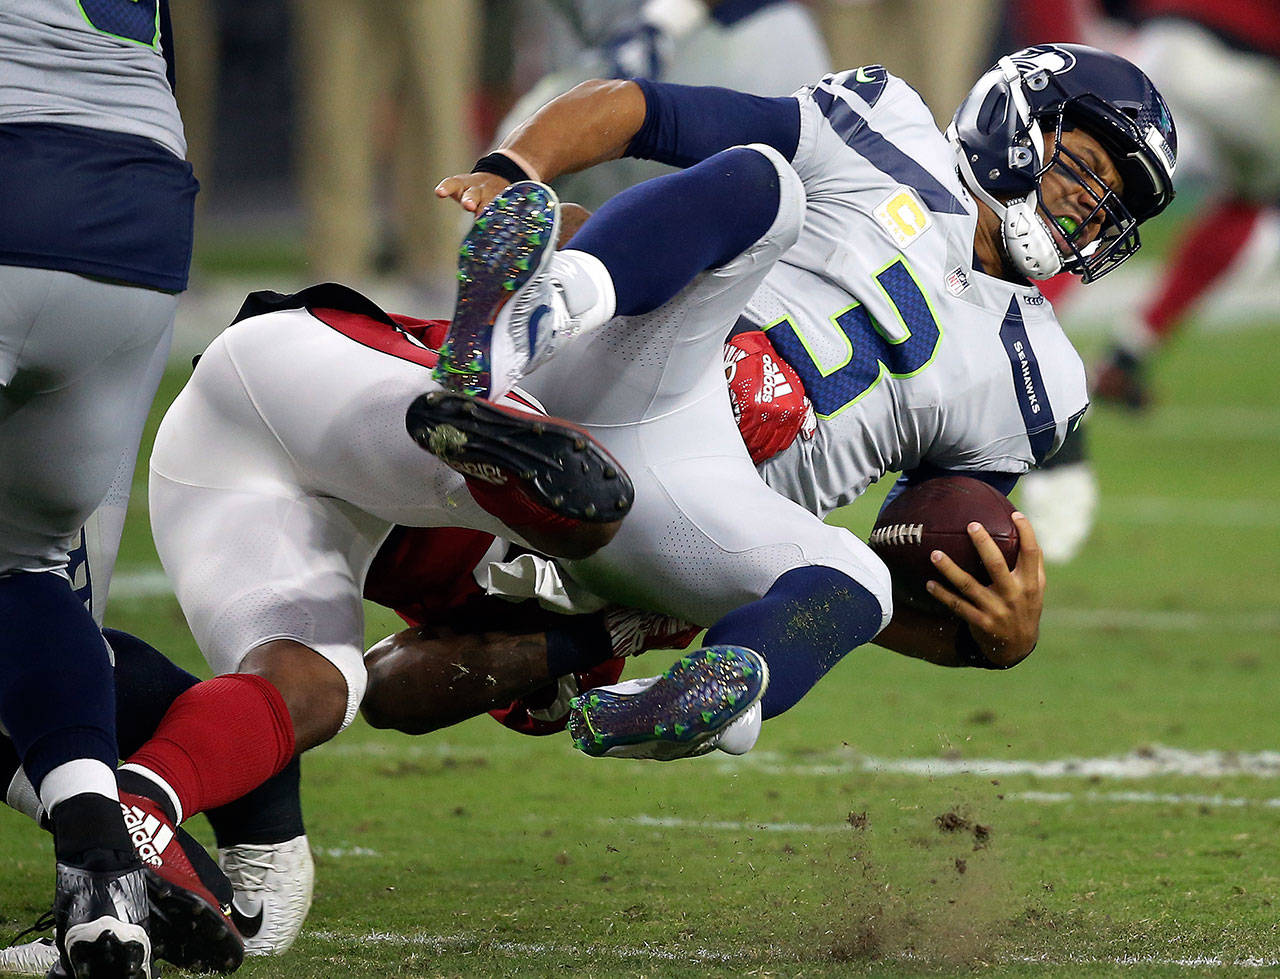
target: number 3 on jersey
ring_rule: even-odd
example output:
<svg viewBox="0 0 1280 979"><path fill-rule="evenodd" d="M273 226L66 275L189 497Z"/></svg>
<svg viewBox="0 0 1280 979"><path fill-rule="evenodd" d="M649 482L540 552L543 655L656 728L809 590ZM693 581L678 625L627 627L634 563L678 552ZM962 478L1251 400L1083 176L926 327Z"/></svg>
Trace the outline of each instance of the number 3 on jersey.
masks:
<svg viewBox="0 0 1280 979"><path fill-rule="evenodd" d="M846 343L846 355L839 364L822 364L790 315L764 327L771 342L798 373L818 416L830 419L871 391L885 375L897 378L911 377L921 372L931 363L943 334L927 298L905 260L900 256L874 276L896 314L895 330L887 330L858 302L831 318Z"/></svg>
<svg viewBox="0 0 1280 979"><path fill-rule="evenodd" d="M98 31L124 39L151 46L157 43L159 31L158 0L76 0L86 20Z"/></svg>

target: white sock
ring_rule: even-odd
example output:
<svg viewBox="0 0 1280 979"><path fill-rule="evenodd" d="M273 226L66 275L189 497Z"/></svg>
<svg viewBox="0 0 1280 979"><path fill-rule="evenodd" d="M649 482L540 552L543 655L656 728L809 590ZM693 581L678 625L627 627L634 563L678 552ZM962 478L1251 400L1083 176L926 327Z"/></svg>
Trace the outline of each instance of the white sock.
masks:
<svg viewBox="0 0 1280 979"><path fill-rule="evenodd" d="M26 815L38 823L41 823L47 812L41 803L40 798L23 769L19 767L12 778L6 793L6 803L12 808Z"/></svg>
<svg viewBox="0 0 1280 979"><path fill-rule="evenodd" d="M554 254L549 267L550 274L561 286L570 316L580 322L580 331L586 331L607 323L614 315L616 307L616 294L614 284L608 270L599 259L589 253L573 249L564 249Z"/></svg>
<svg viewBox="0 0 1280 979"><path fill-rule="evenodd" d="M46 811L52 813L59 803L81 793L93 793L118 801L118 790L114 770L102 762L91 759L76 759L56 767L45 776L39 791L39 798Z"/></svg>

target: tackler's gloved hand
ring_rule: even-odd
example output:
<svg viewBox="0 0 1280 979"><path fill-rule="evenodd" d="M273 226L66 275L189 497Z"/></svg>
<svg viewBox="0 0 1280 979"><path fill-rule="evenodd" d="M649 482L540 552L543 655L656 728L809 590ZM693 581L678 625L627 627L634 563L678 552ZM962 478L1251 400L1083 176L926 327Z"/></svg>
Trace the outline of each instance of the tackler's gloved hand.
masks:
<svg viewBox="0 0 1280 979"><path fill-rule="evenodd" d="M785 450L798 438L811 439L816 431L816 416L799 377L794 370L776 351L763 331L750 330L731 336L724 346L725 370L735 419L754 463L758 464Z"/></svg>

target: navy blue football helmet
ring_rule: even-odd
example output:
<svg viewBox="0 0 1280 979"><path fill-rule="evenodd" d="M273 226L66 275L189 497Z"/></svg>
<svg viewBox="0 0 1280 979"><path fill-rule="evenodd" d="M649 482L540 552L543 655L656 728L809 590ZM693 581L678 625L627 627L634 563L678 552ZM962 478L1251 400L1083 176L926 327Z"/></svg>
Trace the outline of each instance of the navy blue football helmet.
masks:
<svg viewBox="0 0 1280 979"><path fill-rule="evenodd" d="M1122 57L1083 45L1047 44L1029 47L1002 58L980 78L959 107L946 133L957 151L960 176L969 190L1001 216L1004 247L1013 268L1031 279L1046 279L1065 269L1091 282L1118 266L1139 249L1138 224L1160 213L1174 196L1173 179L1177 150L1176 127L1163 99L1143 72ZM1051 170L1088 189L1094 210L1081 222L1054 216L1044 205L1039 182ZM1095 138L1108 153L1124 184L1117 194L1079 157L1061 144L1061 133L1078 128Z"/></svg>

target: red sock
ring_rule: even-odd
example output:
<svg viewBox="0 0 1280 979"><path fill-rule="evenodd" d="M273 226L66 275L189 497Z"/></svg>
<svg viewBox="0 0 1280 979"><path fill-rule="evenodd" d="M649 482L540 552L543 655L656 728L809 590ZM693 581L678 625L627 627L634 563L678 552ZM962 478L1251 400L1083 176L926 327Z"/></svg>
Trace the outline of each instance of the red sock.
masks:
<svg viewBox="0 0 1280 979"><path fill-rule="evenodd" d="M204 681L188 689L173 702L151 739L126 761L145 768L164 780L173 791L182 810L180 819L235 801L284 768L292 758L296 741L287 706L277 688L264 678L250 674L231 674Z"/></svg>
<svg viewBox="0 0 1280 979"><path fill-rule="evenodd" d="M1169 334L1194 302L1210 289L1231 266L1251 236L1261 210L1258 205L1238 200L1226 200L1206 209L1187 232L1182 235L1172 260L1168 263L1155 298L1149 306L1143 319L1154 336L1162 338Z"/></svg>

